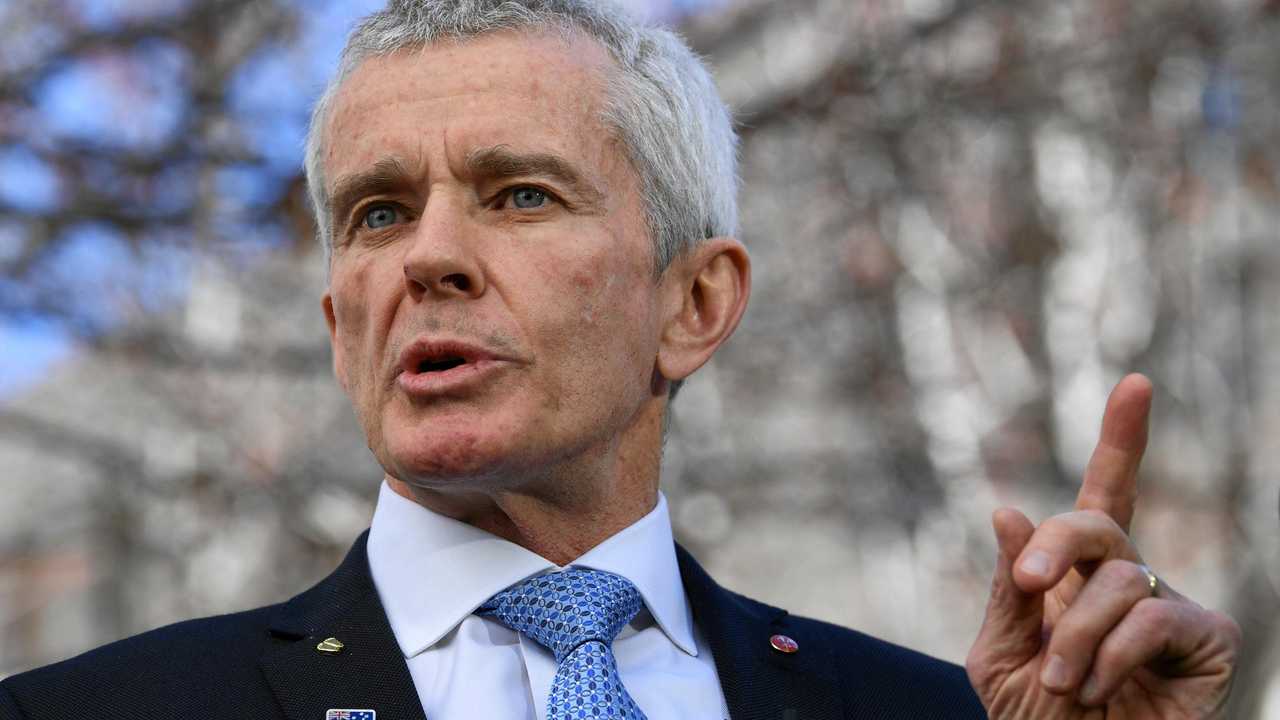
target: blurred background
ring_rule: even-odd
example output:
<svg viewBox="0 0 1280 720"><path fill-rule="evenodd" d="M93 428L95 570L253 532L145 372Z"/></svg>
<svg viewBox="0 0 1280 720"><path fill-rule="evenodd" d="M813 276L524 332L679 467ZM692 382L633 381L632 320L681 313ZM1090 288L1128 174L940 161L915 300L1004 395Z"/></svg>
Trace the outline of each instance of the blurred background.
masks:
<svg viewBox="0 0 1280 720"><path fill-rule="evenodd" d="M995 553L988 516L1000 504L1020 505L1037 521L1070 508L1110 386L1131 369L1149 374L1158 392L1135 533L1148 561L1171 585L1241 621L1248 643L1230 718L1280 718L1280 518L1280 3L1273 0L1025 0L1015 3L962 0L633 0L637 13L678 27L710 61L743 133L743 236L755 259L755 293L743 328L679 396L663 476L678 535L724 584L793 611L839 622L959 662L979 626ZM5 0L0 6L0 582L0 676L175 620L278 602L327 574L368 522L381 475L331 374L319 299L325 277L299 176L305 120L354 19L381 4L375 0Z"/></svg>

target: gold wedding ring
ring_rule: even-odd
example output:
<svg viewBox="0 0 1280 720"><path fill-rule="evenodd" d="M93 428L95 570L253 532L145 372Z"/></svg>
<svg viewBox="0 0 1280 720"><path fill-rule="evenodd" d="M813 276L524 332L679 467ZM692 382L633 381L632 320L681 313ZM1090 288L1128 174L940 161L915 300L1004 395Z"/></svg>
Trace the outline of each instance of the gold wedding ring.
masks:
<svg viewBox="0 0 1280 720"><path fill-rule="evenodd" d="M1150 591L1151 597L1157 597L1159 586L1159 580L1156 574L1145 564L1139 564L1138 566L1146 575Z"/></svg>

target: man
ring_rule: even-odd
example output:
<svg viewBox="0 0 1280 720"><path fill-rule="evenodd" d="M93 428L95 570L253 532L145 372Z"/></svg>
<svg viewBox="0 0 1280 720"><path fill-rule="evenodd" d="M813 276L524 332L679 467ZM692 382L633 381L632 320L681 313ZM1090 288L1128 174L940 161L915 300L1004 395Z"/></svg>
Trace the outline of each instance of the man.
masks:
<svg viewBox="0 0 1280 720"><path fill-rule="evenodd" d="M1213 717L1222 711L1240 638L1235 624L1176 595L1145 568L1126 535L1142 448L1151 386L1136 375L1116 387L1076 510L1036 526L1012 509L994 517L1001 553L987 619L964 670L848 630L796 617L721 589L672 541L666 506L658 490L664 418L674 390L731 335L745 309L750 285L749 256L735 238L734 134L706 72L680 41L589 0L394 0L352 35L339 74L317 108L308 149L308 174L331 272L322 307L331 333L335 371L386 474L371 529L332 577L282 605L164 628L1 683L0 718L176 717L333 718L950 718L991 717Z"/></svg>

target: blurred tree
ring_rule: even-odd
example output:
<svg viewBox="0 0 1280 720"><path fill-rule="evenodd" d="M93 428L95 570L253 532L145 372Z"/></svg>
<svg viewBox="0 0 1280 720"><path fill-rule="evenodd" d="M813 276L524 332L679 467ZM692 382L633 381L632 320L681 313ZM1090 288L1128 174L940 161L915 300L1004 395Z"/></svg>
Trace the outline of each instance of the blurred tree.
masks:
<svg viewBox="0 0 1280 720"><path fill-rule="evenodd" d="M322 279L298 165L310 102L331 71L344 31L374 3L243 0L132 2L13 2L0 7L0 24L11 39L0 52L0 322L9 329L4 368L16 374L26 367L22 336L65 338L79 357L9 403L0 416L5 446L8 529L0 540L14 593L3 620L23 641L0 650L0 668L21 668L180 616L271 600L324 572L366 520L361 508L375 484L345 407L328 391L328 349L315 305ZM355 450L330 442L333 461L287 457L283 450L310 438L289 436L289 426L304 414L317 434L336 422ZM48 566L76 571L39 581ZM254 404L283 391L275 408Z"/></svg>
<svg viewBox="0 0 1280 720"><path fill-rule="evenodd" d="M730 512L742 521L774 512L801 475L809 514L844 513L858 543L903 551L919 570L912 581L894 579L857 619L919 610L926 618L898 637L961 654L973 631L967 598L984 596L972 580L989 576L992 551L987 519L995 504L1017 504L1045 515L1068 509L1093 441L1107 388L1127 370L1143 370L1155 380L1158 392L1138 536L1150 561L1195 598L1233 610L1251 638L1232 717L1263 717L1263 699L1280 708L1280 687L1272 667L1280 560L1276 538L1276 423L1280 416L1280 388L1271 380L1280 344L1275 309L1280 298L1278 174L1277 7L1276 3L960 2L811 2L749 2L690 26L690 33L720 67L720 83L744 124L744 228L759 271L752 311L734 346L715 365L721 399L716 432L762 440L736 448L767 471L732 474ZM874 563L853 574L859 583L888 570ZM699 461L685 467L692 477L706 477Z"/></svg>

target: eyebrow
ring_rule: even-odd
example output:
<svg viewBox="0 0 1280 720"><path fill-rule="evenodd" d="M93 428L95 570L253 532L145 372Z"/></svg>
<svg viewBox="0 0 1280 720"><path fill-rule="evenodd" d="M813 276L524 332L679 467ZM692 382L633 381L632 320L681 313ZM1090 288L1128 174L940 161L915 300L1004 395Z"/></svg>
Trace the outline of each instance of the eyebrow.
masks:
<svg viewBox="0 0 1280 720"><path fill-rule="evenodd" d="M548 153L518 153L503 145L473 150L466 159L466 168L474 175L498 179L522 176L540 176L560 182L585 203L596 204L604 200L604 193L570 162L560 156Z"/></svg>
<svg viewBox="0 0 1280 720"><path fill-rule="evenodd" d="M331 216L336 225L361 198L371 195L402 190L413 185L414 181L404 164L397 158L388 157L379 160L368 170L344 176L337 182L330 202Z"/></svg>
<svg viewBox="0 0 1280 720"><path fill-rule="evenodd" d="M555 180L565 185L582 203L595 206L604 200L604 193L564 158L550 153L517 153L505 145L473 150L466 159L466 168L474 175L497 179L525 176L540 176ZM361 198L371 195L403 191L417 182L399 158L387 157L377 161L367 170L343 176L337 182L330 201L330 215L336 227Z"/></svg>

